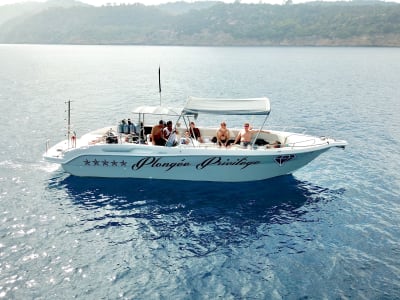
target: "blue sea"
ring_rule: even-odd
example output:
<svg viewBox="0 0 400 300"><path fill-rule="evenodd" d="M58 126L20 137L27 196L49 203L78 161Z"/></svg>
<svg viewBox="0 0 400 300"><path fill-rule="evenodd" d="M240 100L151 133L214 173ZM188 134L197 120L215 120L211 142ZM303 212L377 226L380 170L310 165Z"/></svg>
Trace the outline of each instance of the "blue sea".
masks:
<svg viewBox="0 0 400 300"><path fill-rule="evenodd" d="M400 48L298 48L94 46L0 45L0 130L2 139L0 150L0 299L400 299ZM68 175L55 165L42 161L47 138L52 145L65 138L66 101L72 100L72 122L78 135L97 128L116 124L121 119L131 117L131 110L140 105L159 105L158 70L161 66L162 100L163 105L182 106L188 96L209 97L270 97L272 110L266 127L292 126L305 127L308 133L348 140L346 150L332 149L293 174L253 183L208 183L152 180L79 178ZM198 125L217 125L220 119L198 119ZM241 125L244 120L230 119L227 126Z"/></svg>

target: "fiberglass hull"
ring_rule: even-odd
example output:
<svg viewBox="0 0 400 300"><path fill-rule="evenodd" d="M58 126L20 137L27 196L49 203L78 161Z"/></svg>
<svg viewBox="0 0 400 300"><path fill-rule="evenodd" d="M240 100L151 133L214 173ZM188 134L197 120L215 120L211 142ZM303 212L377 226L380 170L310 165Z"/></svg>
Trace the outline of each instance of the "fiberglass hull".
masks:
<svg viewBox="0 0 400 300"><path fill-rule="evenodd" d="M207 181L230 182L238 182L262 180L282 175L289 174L302 167L333 146L329 145L301 151L274 149L269 150L229 149L223 149L207 150L175 147L175 148L134 145L130 147L122 147L122 145L102 145L67 151L59 162L65 171L75 176L90 177L125 178L148 178L172 180Z"/></svg>

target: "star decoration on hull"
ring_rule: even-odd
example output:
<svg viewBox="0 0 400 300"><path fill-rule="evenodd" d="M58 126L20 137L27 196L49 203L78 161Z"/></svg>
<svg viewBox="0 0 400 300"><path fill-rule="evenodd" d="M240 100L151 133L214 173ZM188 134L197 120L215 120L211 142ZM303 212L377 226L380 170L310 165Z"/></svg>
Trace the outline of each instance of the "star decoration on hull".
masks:
<svg viewBox="0 0 400 300"><path fill-rule="evenodd" d="M111 166L112 167L116 167L120 166L122 167L126 167L128 163L124 160L120 161L115 160L109 161L105 159L103 160L97 160L96 158L92 160L92 161L86 158L83 162L84 166L100 166L107 167Z"/></svg>

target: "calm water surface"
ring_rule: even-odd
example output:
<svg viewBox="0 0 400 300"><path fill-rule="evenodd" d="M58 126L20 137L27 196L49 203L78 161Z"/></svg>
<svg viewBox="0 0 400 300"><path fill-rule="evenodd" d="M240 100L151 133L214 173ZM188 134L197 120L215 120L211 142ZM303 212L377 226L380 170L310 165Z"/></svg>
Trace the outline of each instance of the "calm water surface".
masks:
<svg viewBox="0 0 400 300"><path fill-rule="evenodd" d="M9 299L377 299L400 298L400 94L400 48L228 48L0 45L0 105L2 141L0 151L0 298ZM95 128L107 126L130 116L130 111L138 105L159 103L157 72L160 64L162 72L163 104L182 106L187 96L214 97L250 97L269 96L273 108L267 126L299 126L307 128L309 133L345 139L350 143L345 151L334 148L292 175L254 183L231 184L76 178L64 173L55 166L42 161L46 138L54 143L63 138L65 122L64 100L73 100L72 120L78 135ZM228 119L228 126L240 125L243 120Z"/></svg>

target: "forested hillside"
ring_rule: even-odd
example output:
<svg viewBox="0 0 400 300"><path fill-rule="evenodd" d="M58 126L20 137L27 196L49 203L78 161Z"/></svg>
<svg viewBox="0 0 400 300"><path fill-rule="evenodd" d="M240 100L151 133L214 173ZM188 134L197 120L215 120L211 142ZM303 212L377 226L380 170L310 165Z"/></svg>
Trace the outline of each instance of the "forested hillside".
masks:
<svg viewBox="0 0 400 300"><path fill-rule="evenodd" d="M187 45L242 45L263 46L268 45L305 46L400 46L400 4L379 2L341 2L329 3L315 2L304 4L271 5L267 4L227 4L219 2L179 3L155 6L145 6L141 4L97 7L76 5L69 7L50 7L35 13L19 15L0 25L0 43L103 44Z"/></svg>

